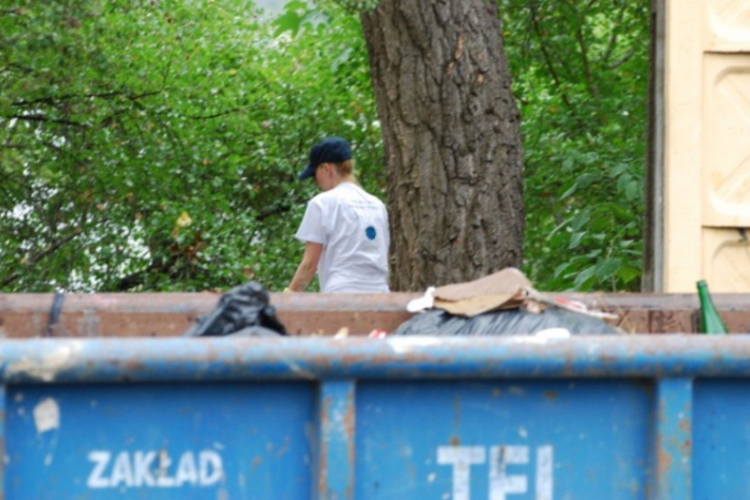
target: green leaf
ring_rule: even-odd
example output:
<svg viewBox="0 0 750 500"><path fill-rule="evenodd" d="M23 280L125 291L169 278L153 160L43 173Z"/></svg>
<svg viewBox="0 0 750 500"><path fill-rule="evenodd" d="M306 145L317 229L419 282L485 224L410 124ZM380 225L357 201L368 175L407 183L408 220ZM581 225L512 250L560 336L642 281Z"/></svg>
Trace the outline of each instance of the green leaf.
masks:
<svg viewBox="0 0 750 500"><path fill-rule="evenodd" d="M633 180L628 183L625 189L625 193L627 201L633 201L639 199L641 195L641 184L637 181Z"/></svg>
<svg viewBox="0 0 750 500"><path fill-rule="evenodd" d="M553 275L554 279L559 277L565 273L571 265L568 261L557 266L554 271Z"/></svg>
<svg viewBox="0 0 750 500"><path fill-rule="evenodd" d="M295 9L289 7L291 4L300 2L290 2L287 6L284 13L276 18L271 24L276 27L274 34L277 38L278 37L287 32L291 32L292 37L296 37L302 25L303 17L299 15Z"/></svg>
<svg viewBox="0 0 750 500"><path fill-rule="evenodd" d="M586 209L578 213L573 219L571 223L571 228L573 231L577 231L581 229L585 225L589 223L591 214L590 210Z"/></svg>
<svg viewBox="0 0 750 500"><path fill-rule="evenodd" d="M618 258L609 258L600 261L595 265L595 269L594 276L599 282L603 282L609 279L611 279L621 265L621 260Z"/></svg>
<svg viewBox="0 0 750 500"><path fill-rule="evenodd" d="M574 281L575 288L581 289L588 281L592 280L594 275L596 271L596 266L592 266L585 269L577 274Z"/></svg>
<svg viewBox="0 0 750 500"><path fill-rule="evenodd" d="M637 278L641 276L641 270L638 268L630 266L622 266L617 271L617 276L626 284L630 283Z"/></svg>
<svg viewBox="0 0 750 500"><path fill-rule="evenodd" d="M586 236L587 232L578 232L576 233L575 233L571 236L569 246L568 244L568 249L576 249L581 243L582 239Z"/></svg>

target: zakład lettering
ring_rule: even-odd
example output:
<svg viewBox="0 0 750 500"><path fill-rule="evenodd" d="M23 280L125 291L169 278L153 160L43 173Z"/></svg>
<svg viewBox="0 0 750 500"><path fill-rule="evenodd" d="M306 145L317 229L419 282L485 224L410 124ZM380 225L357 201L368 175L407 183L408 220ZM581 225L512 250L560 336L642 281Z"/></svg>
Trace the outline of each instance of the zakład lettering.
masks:
<svg viewBox="0 0 750 500"><path fill-rule="evenodd" d="M88 455L88 460L94 463L87 481L87 486L94 489L127 487L132 488L142 487L171 488L186 486L208 487L218 483L224 476L222 457L215 450L202 450L197 453L185 451L175 463L165 450L157 451L122 451L116 454L105 450L93 450Z"/></svg>
<svg viewBox="0 0 750 500"><path fill-rule="evenodd" d="M522 466L529 463L530 450L528 446L501 446L489 446L489 487L488 500L506 500L508 495L525 494L528 490L528 476L523 474L506 474L506 466L513 464L519 466L518 472L523 472ZM452 465L453 492L452 500L469 500L471 496L470 488L471 480L471 466L483 464L487 461L487 448L483 446L439 446L437 450L437 464ZM553 446L545 445L536 448L535 500L553 500Z"/></svg>

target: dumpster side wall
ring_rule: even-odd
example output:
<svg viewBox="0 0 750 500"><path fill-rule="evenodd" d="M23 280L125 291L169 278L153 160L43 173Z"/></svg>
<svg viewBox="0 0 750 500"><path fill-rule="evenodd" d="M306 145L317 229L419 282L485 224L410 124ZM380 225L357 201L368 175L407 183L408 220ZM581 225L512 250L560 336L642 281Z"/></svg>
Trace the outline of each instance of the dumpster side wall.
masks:
<svg viewBox="0 0 750 500"><path fill-rule="evenodd" d="M54 294L0 294L0 338L59 337L156 337L181 335L202 315L207 314L217 305L220 295L212 293L154 293L132 294L70 294L65 296L57 325L49 325ZM406 304L421 294L398 293L384 294L312 294L271 294L271 303L277 310L277 316L291 335L333 335L345 328L351 335L364 335L376 329L391 331L412 316L406 310Z"/></svg>
<svg viewBox="0 0 750 500"><path fill-rule="evenodd" d="M57 498L224 498L409 499L417 498L490 499L513 497L541 500L588 498L618 500L662 500L710 498L750 499L747 452L750 438L737 429L750 415L747 379L750 375L750 336L725 337L682 335L633 335L562 339L492 338L283 339L217 338L188 342L178 339L31 339L0 342L0 433L6 448L0 471L0 499Z"/></svg>
<svg viewBox="0 0 750 500"><path fill-rule="evenodd" d="M208 313L216 306L220 294L205 293L69 294L64 297L58 323L50 326L49 321L54 294L0 294L0 338L59 337L149 337L178 336L189 328L200 316ZM271 294L271 304L277 308L277 315L292 335L333 335L345 329L349 335L365 335L376 329L392 331L413 315L406 311L406 304L421 294L414 293L366 294L300 294ZM619 316L611 322L627 333L695 333L698 302L694 294L572 294L548 294L582 302L590 308L612 312ZM715 294L715 301L731 332L750 332L750 294Z"/></svg>

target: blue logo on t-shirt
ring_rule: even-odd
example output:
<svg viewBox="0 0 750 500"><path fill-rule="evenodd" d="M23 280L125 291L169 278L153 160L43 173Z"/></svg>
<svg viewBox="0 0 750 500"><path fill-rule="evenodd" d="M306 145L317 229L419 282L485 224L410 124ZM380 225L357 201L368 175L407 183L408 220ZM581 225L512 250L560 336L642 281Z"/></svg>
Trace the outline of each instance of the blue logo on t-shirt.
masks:
<svg viewBox="0 0 750 500"><path fill-rule="evenodd" d="M368 239L373 240L376 238L377 232L376 234L376 230L373 226L369 226L365 229L365 233Z"/></svg>

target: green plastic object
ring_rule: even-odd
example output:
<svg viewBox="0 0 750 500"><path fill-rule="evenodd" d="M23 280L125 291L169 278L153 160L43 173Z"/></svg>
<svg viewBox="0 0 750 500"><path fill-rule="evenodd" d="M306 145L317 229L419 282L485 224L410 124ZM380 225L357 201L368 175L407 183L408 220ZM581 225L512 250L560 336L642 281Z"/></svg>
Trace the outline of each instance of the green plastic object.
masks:
<svg viewBox="0 0 750 500"><path fill-rule="evenodd" d="M728 330L713 302L705 280L698 280L697 285L700 307L700 333L707 334L727 334Z"/></svg>

